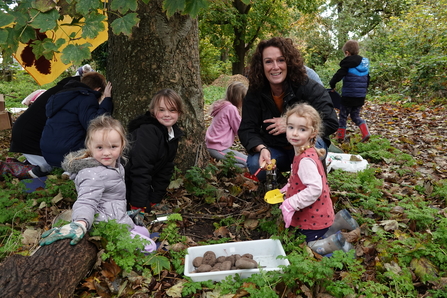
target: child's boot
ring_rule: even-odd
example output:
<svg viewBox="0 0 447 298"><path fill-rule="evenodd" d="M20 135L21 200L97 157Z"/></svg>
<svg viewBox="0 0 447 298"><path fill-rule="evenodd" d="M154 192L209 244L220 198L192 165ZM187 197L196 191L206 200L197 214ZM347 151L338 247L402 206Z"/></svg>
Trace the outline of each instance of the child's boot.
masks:
<svg viewBox="0 0 447 298"><path fill-rule="evenodd" d="M336 135L336 138L340 144L341 143L344 141L346 132L346 127L342 128L338 128Z"/></svg>
<svg viewBox="0 0 447 298"><path fill-rule="evenodd" d="M350 250L355 248L348 242L346 240L340 231L324 239L313 241L308 242L307 244L312 250L321 255L327 255L337 250L344 250L342 251L347 252Z"/></svg>
<svg viewBox="0 0 447 298"><path fill-rule="evenodd" d="M359 127L361 131L362 135L362 139L361 142L365 142L369 140L370 136L370 133L367 125L366 122L363 122L363 123L359 125Z"/></svg>
<svg viewBox="0 0 447 298"><path fill-rule="evenodd" d="M329 237L330 236L343 229L350 231L354 230L359 227L358 223L356 221L351 215L347 209L343 209L336 213L333 224L323 236L323 238Z"/></svg>

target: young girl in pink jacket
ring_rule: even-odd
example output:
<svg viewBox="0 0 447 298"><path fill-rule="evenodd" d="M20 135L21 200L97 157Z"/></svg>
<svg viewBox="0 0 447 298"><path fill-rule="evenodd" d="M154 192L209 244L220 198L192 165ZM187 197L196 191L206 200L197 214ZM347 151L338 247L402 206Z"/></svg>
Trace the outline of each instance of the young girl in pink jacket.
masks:
<svg viewBox="0 0 447 298"><path fill-rule="evenodd" d="M239 151L229 149L233 144L238 131L241 120L241 114L242 102L247 92L247 88L242 82L233 82L228 86L225 99L216 101L211 107L211 115L213 119L206 133L206 145L208 151L212 157L218 160L223 160L228 152L233 152L236 159L236 166L243 168L246 167L246 162L247 156Z"/></svg>

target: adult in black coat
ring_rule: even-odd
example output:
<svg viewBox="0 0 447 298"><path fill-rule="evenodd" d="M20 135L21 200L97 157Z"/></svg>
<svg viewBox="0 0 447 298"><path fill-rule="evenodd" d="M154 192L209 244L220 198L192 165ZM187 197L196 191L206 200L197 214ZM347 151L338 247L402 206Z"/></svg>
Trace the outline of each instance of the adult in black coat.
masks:
<svg viewBox="0 0 447 298"><path fill-rule="evenodd" d="M62 90L64 86L71 80L80 81L80 76L66 77L60 81L53 87L41 94L16 120L13 125L10 147L9 151L12 152L22 153L31 164L38 166L42 172L41 174L51 171L52 167L43 158L40 146L40 140L47 119L46 114L46 105L50 97Z"/></svg>
<svg viewBox="0 0 447 298"><path fill-rule="evenodd" d="M241 123L238 132L241 143L248 152L247 166L252 174L260 168L272 163L272 159L276 159L276 167L281 172L289 171L295 154L294 150L286 138L286 124L282 115L290 108L297 103L306 102L316 109L321 115L323 122L323 134L321 138L316 138L316 147L327 149L330 144L330 136L338 129L338 120L330 96L323 86L308 77L301 55L290 39L277 37L259 42L251 61L249 76L249 89L243 102ZM257 178L263 182L266 178L265 171L258 174Z"/></svg>

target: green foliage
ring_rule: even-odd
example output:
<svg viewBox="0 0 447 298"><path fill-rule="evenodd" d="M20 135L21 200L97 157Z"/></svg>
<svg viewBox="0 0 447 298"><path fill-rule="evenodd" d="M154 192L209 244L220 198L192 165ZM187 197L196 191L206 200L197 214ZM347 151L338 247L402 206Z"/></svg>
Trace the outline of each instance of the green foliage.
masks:
<svg viewBox="0 0 447 298"><path fill-rule="evenodd" d="M392 163L400 165L408 166L410 167L416 165L416 161L412 156L401 151L391 146L390 141L386 139L377 137L378 136L372 136L369 142L362 143L362 142L357 143L354 148L354 152L358 152L362 157L369 160L374 163L377 163L381 161L385 161L387 163Z"/></svg>
<svg viewBox="0 0 447 298"><path fill-rule="evenodd" d="M41 88L27 72L19 70L15 70L13 73L12 81L9 82L0 80L0 94L8 95L5 98L6 108L18 107L26 107L20 103L24 98L34 91Z"/></svg>
<svg viewBox="0 0 447 298"><path fill-rule="evenodd" d="M443 179L434 184L433 183L434 188L433 193L432 191L431 197L436 198L444 199L444 203L447 203L447 180Z"/></svg>
<svg viewBox="0 0 447 298"><path fill-rule="evenodd" d="M211 84L215 80L222 74L231 74L231 65L230 61L221 61L221 54L218 48L214 47L211 43L208 36L205 36L199 40L200 69L201 77L203 84ZM205 95L205 103L209 103L207 101Z"/></svg>
<svg viewBox="0 0 447 298"><path fill-rule="evenodd" d="M166 225L163 229L162 233L160 235L160 239L166 240L168 243L173 244L181 242L186 242L186 238L178 233L178 228L177 223L178 221L182 221L183 219L181 215L177 213L173 213L168 216Z"/></svg>
<svg viewBox="0 0 447 298"><path fill-rule="evenodd" d="M199 290L200 292L204 289L203 288L213 289L216 287L215 286L214 282L207 280L209 281L193 282L189 282L185 283L183 288L182 291L182 297L184 297L188 295L192 295L197 293Z"/></svg>
<svg viewBox="0 0 447 298"><path fill-rule="evenodd" d="M216 101L225 97L226 89L227 88L223 87L208 85L210 86L205 86L203 89L204 96L204 100L205 104L209 105Z"/></svg>
<svg viewBox="0 0 447 298"><path fill-rule="evenodd" d="M90 235L100 237L105 251L101 256L104 261L111 257L120 268L129 273L132 270L142 270L144 265L150 265L155 274L158 274L163 268L168 269L170 268L169 260L164 257L153 254L146 256L142 251L146 245L151 243L147 240L143 239L137 235L136 237L132 238L127 225L117 223L115 219L105 222L94 223Z"/></svg>
<svg viewBox="0 0 447 298"><path fill-rule="evenodd" d="M222 161L222 166L220 167L219 168L222 175L229 178L241 173L243 172L242 168L235 166L236 162L235 153L230 151L226 154L224 159Z"/></svg>
<svg viewBox="0 0 447 298"><path fill-rule="evenodd" d="M247 3L236 1L210 1L209 8L200 12L199 19L200 40L207 39L206 43L202 43L201 52L205 51L209 53L219 52L219 55L205 55L200 58L209 58L213 61L231 61L233 65L232 70L233 74L241 73L246 64L245 59L246 54L256 45L255 41L271 36L278 35L287 35L290 29L290 24L297 19L297 11L304 12L309 12L316 11L319 1L310 0L306 1L300 1L294 0L285 2L270 0L263 1L246 1ZM210 65L210 61L201 61L206 65Z"/></svg>
<svg viewBox="0 0 447 298"><path fill-rule="evenodd" d="M171 245L181 243L186 244L187 240L185 236L181 236L177 222L184 220L181 215L177 213L171 213L168 217L166 224L161 233L159 239L163 241L167 241ZM177 273L182 274L184 267L183 260L186 253L185 251L180 252L170 251L171 261L172 266L173 266Z"/></svg>
<svg viewBox="0 0 447 298"><path fill-rule="evenodd" d="M16 230L11 227L1 227L0 230L0 262L10 254L17 251L21 246L22 244L22 237L23 239L21 232Z"/></svg>
<svg viewBox="0 0 447 298"><path fill-rule="evenodd" d="M368 51L367 55L371 58L373 81L373 86L389 93L399 93L412 96L413 100L419 101L446 96L446 81L443 74L447 63L447 41L441 33L447 29L446 25L447 15L445 8L447 0L440 1L425 1L414 5L401 16L391 18L386 26L378 26L365 44Z"/></svg>
<svg viewBox="0 0 447 298"><path fill-rule="evenodd" d="M208 183L209 180L213 179L218 169L213 165L209 164L203 169L199 167L194 166L190 169L186 171L184 183L185 189L191 194L193 194L199 197L214 198L216 193L216 188Z"/></svg>
<svg viewBox="0 0 447 298"><path fill-rule="evenodd" d="M104 8L102 1L68 1L62 6L57 6L51 1L17 1L17 5L3 5L1 14L0 31L0 47L5 57L9 57L16 51L19 41L26 43L33 39L31 46L37 59L43 55L48 59L58 52L62 44L68 43L67 47L63 49L61 59L63 63L67 64L71 63L80 64L82 60L90 59L90 52L87 43L79 45L70 34L56 41L48 38L42 42L35 38L35 32L31 29L37 29L43 32L50 30L56 30L60 28L72 27L81 28L81 37L94 39L104 28L103 20L106 18L100 10ZM138 5L147 5L149 1L143 0L141 4L135 0L115 0L110 3L110 8L115 17L110 26L115 34L131 35L133 27L138 25L139 19L137 13ZM201 9L206 9L209 0L186 0L182 1L172 0L164 0L163 6L169 18L177 12L191 15L192 18L196 17ZM65 15L72 17L73 21L61 24L61 21ZM44 46L37 45L44 42Z"/></svg>

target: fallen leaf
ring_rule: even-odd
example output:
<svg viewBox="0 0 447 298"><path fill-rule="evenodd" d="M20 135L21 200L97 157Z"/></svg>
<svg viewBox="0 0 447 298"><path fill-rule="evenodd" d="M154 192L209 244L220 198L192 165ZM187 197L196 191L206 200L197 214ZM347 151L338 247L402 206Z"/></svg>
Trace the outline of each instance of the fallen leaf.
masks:
<svg viewBox="0 0 447 298"><path fill-rule="evenodd" d="M113 261L109 262L106 262L102 263L102 266L103 270L101 270L101 274L109 280L112 281L116 280L115 279L121 271L121 269L118 265L117 267L116 263Z"/></svg>
<svg viewBox="0 0 447 298"><path fill-rule="evenodd" d="M169 297L178 298L182 297L182 291L186 282L187 281L182 280L178 282L178 283L166 290L166 293Z"/></svg>
<svg viewBox="0 0 447 298"><path fill-rule="evenodd" d="M29 229L29 228L25 230L22 235L22 244L28 246L33 246L38 244L40 237L41 231L40 233L40 230Z"/></svg>
<svg viewBox="0 0 447 298"><path fill-rule="evenodd" d="M410 263L410 267L418 278L421 279L426 278L426 275L430 276L430 279L434 279L438 276L439 272L439 270L431 261L424 257L420 257L422 258L413 258Z"/></svg>
<svg viewBox="0 0 447 298"><path fill-rule="evenodd" d="M384 226L384 230L386 231L397 230L399 227L399 223L395 220L384 220L380 222L380 225Z"/></svg>
<svg viewBox="0 0 447 298"><path fill-rule="evenodd" d="M54 204L55 204L64 199L63 198L63 197L61 192L60 192L50 201Z"/></svg>
<svg viewBox="0 0 447 298"><path fill-rule="evenodd" d="M219 237L224 238L230 237L229 236L230 233L226 227L222 227L218 228L218 229L213 232L215 233L213 233L215 237Z"/></svg>
<svg viewBox="0 0 447 298"><path fill-rule="evenodd" d="M385 263L384 265L385 269L394 273L398 275L402 270L400 266L396 263L393 261L390 263Z"/></svg>
<svg viewBox="0 0 447 298"><path fill-rule="evenodd" d="M258 226L259 222L257 219L246 219L244 223L244 227L247 229L253 230L254 229Z"/></svg>
<svg viewBox="0 0 447 298"><path fill-rule="evenodd" d="M356 229L349 232L341 232L344 237L345 237L346 241L350 243L355 242L359 240L361 235L360 234L360 227L356 228Z"/></svg>

